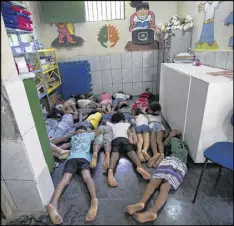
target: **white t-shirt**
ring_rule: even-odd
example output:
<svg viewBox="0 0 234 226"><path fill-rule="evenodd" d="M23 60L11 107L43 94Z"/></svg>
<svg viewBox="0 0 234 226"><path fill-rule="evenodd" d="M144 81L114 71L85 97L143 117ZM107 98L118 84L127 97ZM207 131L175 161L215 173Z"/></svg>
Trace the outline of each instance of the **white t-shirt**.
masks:
<svg viewBox="0 0 234 226"><path fill-rule="evenodd" d="M205 9L204 11L205 15L205 21L211 19L213 19L215 14L215 10L217 9L219 5L219 1L215 1L211 3L211 4L207 2L205 4Z"/></svg>
<svg viewBox="0 0 234 226"><path fill-rule="evenodd" d="M110 126L112 128L113 132L113 139L120 137L123 137L128 139L128 134L127 132L130 126L130 124L128 123L122 122L114 124L109 122L107 122L107 126Z"/></svg>
<svg viewBox="0 0 234 226"><path fill-rule="evenodd" d="M130 98L130 95L128 95L121 93L116 93L114 96L114 98L122 99L126 100Z"/></svg>
<svg viewBox="0 0 234 226"><path fill-rule="evenodd" d="M141 114L137 116L136 117L136 126L147 125L148 125L148 121L149 123L147 116L146 116L142 114Z"/></svg>
<svg viewBox="0 0 234 226"><path fill-rule="evenodd" d="M79 106L79 107L83 109L84 108L89 104L93 102L92 101L87 99L80 99L82 100L78 100L77 102Z"/></svg>
<svg viewBox="0 0 234 226"><path fill-rule="evenodd" d="M157 115L152 115L148 114L147 116L150 124L150 122L157 122L161 123L161 116Z"/></svg>

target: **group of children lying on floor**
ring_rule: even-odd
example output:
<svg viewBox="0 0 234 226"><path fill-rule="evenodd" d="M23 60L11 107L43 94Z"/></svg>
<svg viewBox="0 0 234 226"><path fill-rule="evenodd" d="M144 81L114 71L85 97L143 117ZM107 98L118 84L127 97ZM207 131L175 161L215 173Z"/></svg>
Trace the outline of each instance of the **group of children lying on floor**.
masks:
<svg viewBox="0 0 234 226"><path fill-rule="evenodd" d="M132 97L121 92L113 95L114 101L112 101L111 95L104 93L100 96L100 101L96 95L91 96L86 99L70 99L63 104L56 106L53 113L53 118L46 119L46 126L52 149L53 155L61 159L67 159L64 168L64 174L55 191L51 202L48 206L48 210L53 224L62 224L62 219L57 210L58 201L64 188L69 184L73 175L78 172L81 173L83 179L86 184L91 197L91 203L85 221L93 221L96 216L98 208L98 201L96 194L95 185L90 172L97 164L99 151L103 146L105 153L105 157L103 165L103 169L107 174L107 182L109 186L116 187L118 183L114 175L114 170L119 159L120 153L125 153L136 168L137 173L145 180L150 181L140 201L136 204L127 206L125 212L133 216L137 221L142 223L156 219L158 210L164 205L167 200L168 194L171 188L176 190L182 182L187 170L186 166L187 162L188 148L181 139L181 133L177 130L171 131L163 143L165 135L165 129L161 122L160 112L161 108L160 104L154 101L150 103L149 98L150 91L146 90L135 103L131 109L128 105L128 100ZM161 188L159 194L152 208L142 213L136 213L140 210L143 210L147 201L157 188ZM147 166L156 168L155 172L152 177L142 166L142 162L147 162ZM166 157L164 155L164 145L171 148ZM152 156L147 152L150 146L153 154ZM148 102L144 100L144 98L148 99ZM61 118L58 122L56 118Z"/></svg>

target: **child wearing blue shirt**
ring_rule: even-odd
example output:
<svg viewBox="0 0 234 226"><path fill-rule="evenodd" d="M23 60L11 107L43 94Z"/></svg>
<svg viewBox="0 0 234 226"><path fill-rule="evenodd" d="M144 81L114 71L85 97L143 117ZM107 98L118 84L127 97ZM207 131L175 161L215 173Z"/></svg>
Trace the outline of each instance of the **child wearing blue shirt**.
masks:
<svg viewBox="0 0 234 226"><path fill-rule="evenodd" d="M98 206L98 200L96 197L96 190L95 185L90 173L90 169L89 165L92 157L90 151L92 142L96 136L100 135L101 131L97 130L91 132L87 132L85 126L76 131L74 136L71 137L71 143L70 153L65 164L63 178L59 183L53 195L52 201L48 206L48 211L52 221L55 224L60 224L63 222L62 218L59 214L57 208L58 201L64 188L70 183L72 177L76 172L81 173L83 179L86 184L91 197L91 201L90 210L89 210L85 220L88 221L93 221L96 217Z"/></svg>

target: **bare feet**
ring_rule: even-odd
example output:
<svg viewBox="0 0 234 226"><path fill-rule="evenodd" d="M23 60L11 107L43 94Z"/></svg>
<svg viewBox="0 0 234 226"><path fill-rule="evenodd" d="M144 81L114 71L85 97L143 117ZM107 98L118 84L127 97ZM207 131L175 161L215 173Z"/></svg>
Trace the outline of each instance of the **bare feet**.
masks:
<svg viewBox="0 0 234 226"><path fill-rule="evenodd" d="M103 165L103 170L106 172L109 167L110 158L110 154L106 154L105 157Z"/></svg>
<svg viewBox="0 0 234 226"><path fill-rule="evenodd" d="M56 208L51 204L50 204L47 206L48 210L51 220L53 223L54 224L62 224L63 220L61 216L59 214Z"/></svg>
<svg viewBox="0 0 234 226"><path fill-rule="evenodd" d="M151 168L156 161L157 161L160 156L160 153L158 153L152 157L148 162L147 166L150 168Z"/></svg>
<svg viewBox="0 0 234 226"><path fill-rule="evenodd" d="M134 214L134 217L138 222L143 223L150 221L152 221L156 220L157 216L157 215L156 213L152 213L148 211L142 213L138 213Z"/></svg>
<svg viewBox="0 0 234 226"><path fill-rule="evenodd" d="M156 168L158 167L161 162L164 158L164 153L160 153L160 156L156 162L156 163L153 164L153 167Z"/></svg>
<svg viewBox="0 0 234 226"><path fill-rule="evenodd" d="M142 150L142 153L143 155L147 162L151 157L148 155L147 151L148 150Z"/></svg>
<svg viewBox="0 0 234 226"><path fill-rule="evenodd" d="M146 171L142 168L141 167L137 167L137 169L136 169L138 173L142 175L143 179L148 180L152 179L151 178L151 175Z"/></svg>
<svg viewBox="0 0 234 226"><path fill-rule="evenodd" d="M112 187L117 187L118 184L113 174L113 171L114 170L110 169L108 171L108 184Z"/></svg>
<svg viewBox="0 0 234 226"><path fill-rule="evenodd" d="M91 162L90 163L90 168L94 169L95 167L96 169L97 162L97 158L98 156L96 152L94 152L92 158Z"/></svg>
<svg viewBox="0 0 234 226"><path fill-rule="evenodd" d="M64 154L59 156L59 158L58 156L59 160L62 160L67 159L68 155L69 157L69 152L68 154Z"/></svg>
<svg viewBox="0 0 234 226"><path fill-rule="evenodd" d="M70 150L65 150L61 149L60 152L60 156L67 154L70 154Z"/></svg>
<svg viewBox="0 0 234 226"><path fill-rule="evenodd" d="M138 203L136 204L127 206L125 210L125 212L129 214L130 215L132 215L136 212L143 209L145 206L145 204L143 203Z"/></svg>
<svg viewBox="0 0 234 226"><path fill-rule="evenodd" d="M139 151L137 152L138 158L139 158L141 162L145 162L146 161L141 151Z"/></svg>
<svg viewBox="0 0 234 226"><path fill-rule="evenodd" d="M85 221L93 221L95 218L97 213L98 207L98 200L99 199L95 198L91 200L91 205L89 210L86 216Z"/></svg>

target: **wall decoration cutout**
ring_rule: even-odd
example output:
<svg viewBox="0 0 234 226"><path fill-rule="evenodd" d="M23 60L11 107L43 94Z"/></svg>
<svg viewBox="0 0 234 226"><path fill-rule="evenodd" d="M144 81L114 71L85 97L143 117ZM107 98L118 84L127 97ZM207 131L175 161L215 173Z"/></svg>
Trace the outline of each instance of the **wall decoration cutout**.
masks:
<svg viewBox="0 0 234 226"><path fill-rule="evenodd" d="M228 25L233 24L233 14L234 12L231 12L227 18L225 19L224 24L226 26L230 26ZM228 45L228 47L233 47L233 37L234 39L233 35L232 37L230 37Z"/></svg>
<svg viewBox="0 0 234 226"><path fill-rule="evenodd" d="M119 37L119 33L116 27L112 25L106 25L106 24L100 28L98 35L98 39L97 39L103 47L108 48L113 48L117 43L120 38Z"/></svg>
<svg viewBox="0 0 234 226"><path fill-rule="evenodd" d="M125 49L127 51L144 51L158 49L158 41L155 41L154 39L156 27L155 24L155 15L151 10L150 12L149 3L147 2L142 2L144 3L139 2L139 3L136 7L136 12L131 15L130 20L130 25L129 30L132 34L132 41L130 41L126 44Z"/></svg>
<svg viewBox="0 0 234 226"><path fill-rule="evenodd" d="M55 23L55 24L58 28L58 36L51 44L52 47L56 48L60 48L77 47L82 46L84 42L84 39L80 37L75 35L75 28L73 23ZM53 23L49 25L52 26L53 24Z"/></svg>
<svg viewBox="0 0 234 226"><path fill-rule="evenodd" d="M199 13L203 11L204 11L204 20L202 29L199 41L196 44L195 49L198 50L216 50L219 48L217 42L215 41L214 34L214 27L215 15L215 11L218 9L219 5L222 1L202 1L198 6L198 11Z"/></svg>

